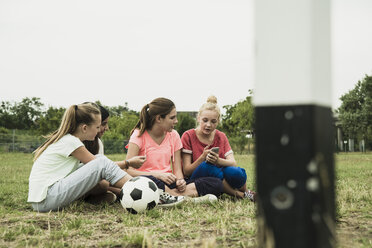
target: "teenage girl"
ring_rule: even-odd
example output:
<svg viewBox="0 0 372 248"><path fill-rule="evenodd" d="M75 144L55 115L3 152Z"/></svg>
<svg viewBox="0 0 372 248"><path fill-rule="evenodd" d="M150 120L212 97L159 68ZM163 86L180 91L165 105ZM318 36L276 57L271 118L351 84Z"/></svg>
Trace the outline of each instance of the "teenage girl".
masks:
<svg viewBox="0 0 372 248"><path fill-rule="evenodd" d="M121 189L113 186L106 180L103 179L92 189L84 196L84 200L90 203L95 204L103 202L112 203L116 201L117 195L119 195ZM110 116L108 110L102 106L94 103L88 103L95 106L100 109L101 117L101 122L100 129L97 134L93 141L87 140L83 141L84 144L88 151L95 155L97 154L104 155L104 146L101 138L106 131L110 129L108 124ZM138 156L128 160L120 161L116 161L120 168L126 167L126 162L128 166L133 166L138 167L142 165L145 160L145 156Z"/></svg>
<svg viewBox="0 0 372 248"><path fill-rule="evenodd" d="M183 168L185 175L190 176L191 180L201 177L216 177L223 181L224 188L224 192L239 198L248 198L252 201L255 201L255 192L248 190L246 186L247 175L244 169L237 166L234 156L226 135L222 132L216 129L220 118L220 110L218 106L216 97L210 96L205 104L201 105L197 118L198 125L195 129L191 129L185 132L182 136L183 150L182 149ZM214 147L219 147L219 152L217 153L210 150Z"/></svg>
<svg viewBox="0 0 372 248"><path fill-rule="evenodd" d="M174 195L196 196L200 196L212 194L218 197L222 192L222 182L212 177L189 180L185 180L181 164L181 155L182 143L179 134L173 129L177 123L177 115L176 108L173 102L166 98L157 98L143 107L140 113L140 118L133 130L129 141L127 158L131 158L138 155L146 156L146 160L141 167L137 169L129 167L127 171L131 176L146 175L156 182L159 188Z"/></svg>
<svg viewBox="0 0 372 248"><path fill-rule="evenodd" d="M82 196L94 187L99 182L104 179L117 188L121 188L128 179L132 178L124 170L128 165L123 162L121 167L104 156L95 156L86 149L83 143L86 140L94 140L100 128L101 122L101 114L99 109L91 104L72 105L65 111L59 128L47 138L47 140L35 151L34 162L29 179L29 185L28 202L30 202L34 210L42 212L61 209ZM77 169L81 161L84 165Z"/></svg>

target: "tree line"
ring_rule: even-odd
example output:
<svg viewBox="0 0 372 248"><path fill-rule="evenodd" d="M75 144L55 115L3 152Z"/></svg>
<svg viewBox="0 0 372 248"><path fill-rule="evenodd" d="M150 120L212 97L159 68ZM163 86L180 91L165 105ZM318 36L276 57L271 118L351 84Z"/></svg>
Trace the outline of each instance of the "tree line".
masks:
<svg viewBox="0 0 372 248"><path fill-rule="evenodd" d="M345 94L340 97L341 105L336 112L341 123L342 130L345 142L346 145L351 139L356 144L360 144L358 148L362 151L361 147L364 146L370 150L372 147L372 76L366 75L362 80L357 82L353 89L352 89Z"/></svg>
<svg viewBox="0 0 372 248"><path fill-rule="evenodd" d="M57 108L52 106L46 108L38 97L27 98L27 97L18 102L1 101L0 112L0 143L4 143L5 138L9 142L13 130L20 132L25 136L29 137L38 137L36 144L42 143L42 136L50 133L58 128L65 108L61 107ZM362 142L369 151L372 147L372 77L366 74L364 79L357 82L354 88L340 97L341 105L338 109L334 110L340 122L344 140L355 140L357 144ZM223 106L224 111L218 129L226 133L228 137L233 150L239 153L245 152L253 150L254 130L254 106L252 102L253 91L250 90L248 96L243 100L237 102L236 104ZM124 105L114 106L105 106L99 101L95 102L105 107L110 113L110 119L109 123L110 131L106 132L103 138L105 145L105 150L113 153L122 152L124 146L124 142L128 140L130 136L130 132L137 122L139 118L139 113L129 109L126 101ZM187 130L196 126L196 119L184 111L178 114L178 124L176 128L180 135Z"/></svg>

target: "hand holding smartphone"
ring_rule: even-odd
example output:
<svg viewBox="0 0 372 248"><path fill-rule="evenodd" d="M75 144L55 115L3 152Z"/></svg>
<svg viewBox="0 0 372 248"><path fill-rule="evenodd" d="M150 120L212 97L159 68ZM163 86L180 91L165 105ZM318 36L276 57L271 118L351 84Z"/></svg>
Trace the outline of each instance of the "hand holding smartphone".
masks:
<svg viewBox="0 0 372 248"><path fill-rule="evenodd" d="M212 150L213 152L218 154L219 153L219 149L221 148L218 147L215 147L211 148L211 152Z"/></svg>

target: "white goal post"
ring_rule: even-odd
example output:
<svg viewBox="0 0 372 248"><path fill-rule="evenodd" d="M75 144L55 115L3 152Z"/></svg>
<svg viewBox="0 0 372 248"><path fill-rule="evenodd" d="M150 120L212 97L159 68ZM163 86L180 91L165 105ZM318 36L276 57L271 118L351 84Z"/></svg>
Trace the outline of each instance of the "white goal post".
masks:
<svg viewBox="0 0 372 248"><path fill-rule="evenodd" d="M255 11L256 52L254 97L256 120L255 126L256 136L256 174L258 197L258 242L260 247L297 247L335 247L335 198L334 175L334 143L333 118L331 106L330 0L255 0Z"/></svg>

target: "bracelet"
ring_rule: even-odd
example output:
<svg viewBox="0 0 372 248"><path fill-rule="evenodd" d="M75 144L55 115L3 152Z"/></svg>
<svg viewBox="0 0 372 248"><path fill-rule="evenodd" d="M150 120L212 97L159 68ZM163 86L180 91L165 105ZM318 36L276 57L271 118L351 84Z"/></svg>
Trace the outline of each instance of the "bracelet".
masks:
<svg viewBox="0 0 372 248"><path fill-rule="evenodd" d="M125 169L128 169L130 164L128 160L125 160Z"/></svg>

